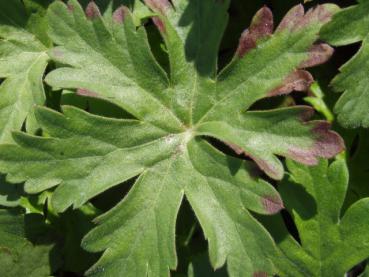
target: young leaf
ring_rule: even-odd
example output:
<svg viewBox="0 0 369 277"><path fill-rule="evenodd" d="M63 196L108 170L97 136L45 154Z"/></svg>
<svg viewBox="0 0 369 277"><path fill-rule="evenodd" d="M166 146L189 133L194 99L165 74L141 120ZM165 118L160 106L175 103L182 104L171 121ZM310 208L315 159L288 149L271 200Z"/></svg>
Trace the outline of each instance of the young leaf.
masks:
<svg viewBox="0 0 369 277"><path fill-rule="evenodd" d="M296 225L301 243L297 242L288 232L285 228L282 218L278 216L274 221L268 221L268 228L275 238L279 248L279 255L274 259L281 276L310 276L318 277L329 276L342 276L354 266L369 257L369 240L367 235L369 231L369 221L367 217L369 210L369 198L362 199L353 204L342 216L341 209L346 193L348 181L348 171L344 160L338 160L329 165L326 160L321 160L318 166L308 167L288 160L288 168L292 174L288 182L280 184L280 192L288 209L292 215Z"/></svg>
<svg viewBox="0 0 369 277"><path fill-rule="evenodd" d="M43 75L48 61L47 48L36 36L27 30L28 18L24 5L20 0L9 1L1 0L0 5L0 78L5 78L0 87L0 142L12 142L11 131L16 130L20 130L25 120L31 114L34 104L43 105L45 100L44 90L42 82ZM27 127L31 128L30 123Z"/></svg>
<svg viewBox="0 0 369 277"><path fill-rule="evenodd" d="M175 222L183 197L187 198L194 211L209 242L210 261L214 268L220 268L227 260L227 269L231 276L244 275L259 276L274 272L271 256L275 255L274 244L267 232L251 215L248 210L263 214L274 214L284 207L275 189L255 176L251 163L226 156L205 140L204 135L219 139L250 156L269 176L278 179L283 177L283 167L276 155L289 157L306 164L316 164L318 157L332 157L343 149L342 139L324 122L308 121L312 110L304 106L278 110L246 112L259 99L307 88L312 80L311 75L300 68L320 64L328 58L327 46L315 44L320 27L329 20L336 7L332 5L323 5L304 13L302 6L295 7L285 18L273 34L272 13L265 7L257 13L249 30L242 35L237 53L229 66L221 73L217 75L217 56L222 33L226 25L228 1L199 0L193 1L177 0L172 4L164 0L147 0L146 4L157 14L153 20L164 38L170 61L170 75L159 66L151 53L144 28L136 28L130 11L122 6L113 13L113 25L106 24L97 6L92 1L84 11L76 0L65 3L57 1L50 6L48 14L51 38L58 46L50 51L50 56L64 66L53 71L46 78L47 83L56 88L75 89L77 93L107 99L130 113L135 119L113 119L93 115L72 107L64 107L62 114L43 108L36 109L36 118L48 137L38 137L16 132L14 138L18 145L0 145L0 171L8 174L7 179L12 182L25 182L25 191L35 193L57 186L51 202L57 211L64 211L70 206L79 207L98 194L126 180L138 176L133 187L125 199L111 210L97 219L99 225L84 238L83 247L94 252L106 251L89 273L95 276L165 276L178 265L175 250Z"/></svg>
<svg viewBox="0 0 369 277"><path fill-rule="evenodd" d="M366 73L369 68L368 58L369 56L369 1L361 0L358 5L348 7L335 14L332 21L323 28L321 33L321 37L333 45L340 46L354 43L362 41L361 47L358 53L348 62L340 68L340 73L333 79L332 84L335 90L339 92L344 92L336 104L335 111L338 115L338 120L344 127L351 128L362 127L366 128L369 127L369 118L368 116L369 102L368 78Z"/></svg>

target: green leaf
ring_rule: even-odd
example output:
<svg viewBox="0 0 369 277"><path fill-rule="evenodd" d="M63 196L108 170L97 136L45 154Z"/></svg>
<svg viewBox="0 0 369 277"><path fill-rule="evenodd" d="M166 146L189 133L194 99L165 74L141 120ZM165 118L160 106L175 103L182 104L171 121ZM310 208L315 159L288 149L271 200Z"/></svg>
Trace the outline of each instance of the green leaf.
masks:
<svg viewBox="0 0 369 277"><path fill-rule="evenodd" d="M33 277L50 276L60 265L60 259L55 244L51 239L49 228L45 225L41 216L34 214L21 215L18 212L6 210L0 210L0 275L8 277L28 276Z"/></svg>
<svg viewBox="0 0 369 277"><path fill-rule="evenodd" d="M65 3L57 1L50 6L48 13L50 36L57 47L49 51L50 56L62 66L47 75L46 82L55 89L70 89L81 95L108 100L128 112L134 119L113 119L91 114L74 107L64 106L61 113L40 107L36 109L35 115L46 136L38 137L16 131L13 135L16 145L0 145L0 171L7 174L7 180L14 183L25 182L25 190L31 194L56 187L52 197L52 205L59 212L65 211L69 206L80 207L96 195L129 179L138 177L129 193L117 206L95 220L99 225L84 238L83 245L88 251L104 252L101 258L87 273L94 276L164 276L177 266L175 246L175 226L178 211L184 196L189 201L209 243L210 262L214 268L220 268L226 263L230 276L272 274L276 271L270 258L275 254L275 245L270 236L248 210L262 214L274 214L284 207L279 195L273 187L259 178L252 163L227 156L208 143L204 136L220 139L235 150L248 155L272 178L282 178L284 170L276 155L289 157L306 164L316 164L318 157L332 157L343 149L343 140L322 121L307 121L313 111L305 106L267 111L247 111L258 99L288 93L294 90L306 90L312 81L311 74L299 68L320 64L329 58L332 50L327 45L315 44L319 30L336 8L332 5L321 5L305 14L301 5L290 11L274 33L270 9L264 8L257 13L249 30L242 34L237 52L230 65L221 73L217 73L218 48L227 20L228 1L199 0L193 1L178 0L173 6L167 1L149 0L145 2L155 13L153 20L164 39L169 58L170 75L161 68L151 52L144 27L136 28L135 21L127 7L118 8L112 15L112 23L103 16L93 1L83 10L76 0Z"/></svg>
<svg viewBox="0 0 369 277"><path fill-rule="evenodd" d="M303 166L291 161L287 162L291 175L288 181L280 185L280 192L285 202L286 207L291 214L297 227L300 242L296 241L287 231L280 216L267 223L268 228L276 240L279 248L279 254L275 259L275 263L279 269L279 275L284 276L342 276L354 266L369 257L369 240L367 235L369 231L369 222L366 218L369 211L369 198L364 198L351 205L345 213L341 216L341 209L346 193L348 181L348 171L344 160L338 160L329 165L326 160L321 160L319 165L312 167Z"/></svg>
<svg viewBox="0 0 369 277"><path fill-rule="evenodd" d="M326 25L322 30L321 37L333 45L338 46L346 45L362 41L362 46L356 55L348 62L340 68L340 73L333 79L332 84L335 90L339 92L344 92L336 104L335 111L338 115L338 120L345 128L369 127L369 119L367 115L369 104L368 98L369 94L368 89L368 79L365 73L369 67L368 59L369 55L369 48L368 44L369 36L369 30L368 26L369 20L369 1L361 0L358 5L348 7L335 14L331 22Z"/></svg>
<svg viewBox="0 0 369 277"><path fill-rule="evenodd" d="M47 7L51 4L52 0L23 0L23 1L28 18L27 20L26 29L37 37L37 39L43 43L46 47L52 47L52 42L47 33L48 29L48 24L46 15Z"/></svg>
<svg viewBox="0 0 369 277"><path fill-rule="evenodd" d="M304 101L305 101L313 106L315 110L316 110L321 113L325 117L328 122L333 122L334 120L334 116L324 100L325 96L325 94L322 90L322 89L316 81L310 88L310 92L313 94L310 96L304 97Z"/></svg>
<svg viewBox="0 0 369 277"><path fill-rule="evenodd" d="M0 5L0 78L5 78L0 87L0 142L12 142L11 131L16 130L20 130L27 116L32 117L31 113L34 105L36 104L40 105L44 104L45 98L42 80L45 69L48 61L47 48L34 34L27 29L27 24L34 27L34 24L28 21L29 18L22 2L18 0L11 1L1 0ZM30 124L27 129L32 129Z"/></svg>

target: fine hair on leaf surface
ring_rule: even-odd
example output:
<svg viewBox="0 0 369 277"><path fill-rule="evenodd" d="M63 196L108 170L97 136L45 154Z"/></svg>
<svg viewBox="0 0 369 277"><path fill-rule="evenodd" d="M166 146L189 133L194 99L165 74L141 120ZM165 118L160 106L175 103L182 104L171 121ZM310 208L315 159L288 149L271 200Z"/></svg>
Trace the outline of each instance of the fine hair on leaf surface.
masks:
<svg viewBox="0 0 369 277"><path fill-rule="evenodd" d="M246 5L239 0L231 0L55 1L30 0L9 2L0 0L0 5L9 15L0 14L0 77L4 79L0 86L0 147L0 186L21 186L21 191L0 189L0 204L9 207L19 206L25 216L31 213L42 214L45 226L56 230L64 244L61 252L68 257L58 269L61 275L66 271L89 276L171 276L179 268L188 270L177 274L196 276L197 272L226 271L228 276L341 276L367 258L367 222L358 220L367 210L366 198L358 201L340 214L348 185L348 172L343 156L349 132L339 135L332 115L333 127L294 95L307 95L314 104L311 85L320 83L327 63L334 54L334 46L363 40L362 49L332 82L334 89L346 92L336 104L339 122L345 127L366 127L365 72L357 69L366 62L366 37L363 25L368 17L360 11L360 18L353 20L352 27L361 31L348 36L347 31L332 32L353 10L366 9L366 1L362 0L357 6L341 9L335 4L310 5L307 9L301 4L292 7L285 3L271 4L273 9L261 5L242 32L230 58L221 59L225 31L232 16L230 7ZM192 222L186 243L179 245L176 227L184 204ZM301 245L290 236L280 215L282 209L287 209L301 239ZM197 230L207 245L207 251L189 245ZM108 195L117 187L127 187L117 205ZM281 99L272 109L256 103ZM328 113L332 105L331 96L327 92L328 103L323 103ZM56 274L55 268L39 266L50 275ZM78 253L81 263L73 260L70 253ZM1 195L12 194L15 201ZM14 221L4 210L4 218ZM350 229L350 225L358 229L358 235ZM350 88L356 79L358 87ZM109 204L99 206L99 200Z"/></svg>

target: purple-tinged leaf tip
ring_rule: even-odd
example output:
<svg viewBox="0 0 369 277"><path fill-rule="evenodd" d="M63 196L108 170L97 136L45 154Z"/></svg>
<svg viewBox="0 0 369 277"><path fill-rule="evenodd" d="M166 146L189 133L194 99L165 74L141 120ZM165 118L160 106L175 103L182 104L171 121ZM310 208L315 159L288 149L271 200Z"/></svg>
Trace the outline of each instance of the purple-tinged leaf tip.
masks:
<svg viewBox="0 0 369 277"><path fill-rule="evenodd" d="M314 20L318 21L322 23L326 23L330 21L333 14L331 10L327 9L327 7L323 5L317 5L316 7L311 9L306 13L306 17L309 17Z"/></svg>
<svg viewBox="0 0 369 277"><path fill-rule="evenodd" d="M263 197L262 200L262 204L264 208L265 211L269 214L275 214L279 212L280 210L284 209L284 205L282 199L278 196L274 195L276 196L271 196Z"/></svg>
<svg viewBox="0 0 369 277"><path fill-rule="evenodd" d="M236 52L239 57L241 58L252 49L256 47L257 41L271 35L273 31L273 25L274 27L273 19L273 15L270 9L266 7L264 7L258 11L254 17L251 24L250 28L245 30L242 34L239 43L238 48Z"/></svg>
<svg viewBox="0 0 369 277"><path fill-rule="evenodd" d="M313 108L309 106L300 106L301 108L301 112L299 116L299 117L302 122L306 122L307 121L311 118L312 118L315 113L315 112L314 108Z"/></svg>
<svg viewBox="0 0 369 277"><path fill-rule="evenodd" d="M76 93L77 95L90 97L95 98L96 98L100 97L98 93L92 91L84 88L79 88Z"/></svg>
<svg viewBox="0 0 369 277"><path fill-rule="evenodd" d="M313 45L309 51L309 58L301 63L299 67L300 68L306 68L316 66L324 63L328 61L333 54L334 53L334 49L330 46L329 45L324 43L319 43L321 44L317 44Z"/></svg>
<svg viewBox="0 0 369 277"><path fill-rule="evenodd" d="M69 12L73 12L74 11L74 7L72 3L70 2L72 1L65 2L62 0L56 0L59 2L62 4L63 4L63 5Z"/></svg>
<svg viewBox="0 0 369 277"><path fill-rule="evenodd" d="M283 31L284 30L295 31L305 27L313 22L317 22L324 23L328 22L331 18L333 14L327 7L323 5L319 5L313 9L309 9L304 15L304 7L300 4L291 9L282 20L275 32Z"/></svg>
<svg viewBox="0 0 369 277"><path fill-rule="evenodd" d="M296 70L286 77L282 85L279 86L268 93L268 96L272 96L283 95L291 93L293 91L297 91L301 92L303 91L307 91L313 82L314 81L312 76L309 72L302 70Z"/></svg>
<svg viewBox="0 0 369 277"><path fill-rule="evenodd" d="M97 5L96 5L94 1L91 1L87 6L85 11L87 18L92 20L97 18L100 17L101 17L101 13Z"/></svg>
<svg viewBox="0 0 369 277"><path fill-rule="evenodd" d="M159 13L163 15L165 15L170 8L171 6L170 2L167 0L145 0L146 5L152 9L154 11Z"/></svg>
<svg viewBox="0 0 369 277"><path fill-rule="evenodd" d="M73 12L74 11L74 7L72 3L68 2L66 5L67 9L69 12Z"/></svg>
<svg viewBox="0 0 369 277"><path fill-rule="evenodd" d="M315 138L315 142L310 148L306 149L299 147L291 147L289 148L287 156L292 159L303 164L310 165L317 165L319 157L324 158L332 158L345 149L344 140L335 132L330 130L330 124L325 121L313 121L314 126L312 129L312 133Z"/></svg>
<svg viewBox="0 0 369 277"><path fill-rule="evenodd" d="M254 31L258 33L262 36L266 36L272 34L274 26L274 23L272 11L267 7L265 6L259 10L255 15L252 20L251 27L250 25L250 30Z"/></svg>
<svg viewBox="0 0 369 277"><path fill-rule="evenodd" d="M163 20L162 21L159 17L155 16L156 17L152 17L153 22L161 33L164 34L166 33L166 28L164 23Z"/></svg>
<svg viewBox="0 0 369 277"><path fill-rule="evenodd" d="M121 6L114 11L113 16L113 21L119 24L123 23L126 16L129 12L128 8L124 6Z"/></svg>
<svg viewBox="0 0 369 277"><path fill-rule="evenodd" d="M277 32L281 31L285 29L289 29L293 28L293 26L297 25L300 20L304 15L304 8L302 4L299 4L290 9L284 17L277 28L276 31Z"/></svg>
<svg viewBox="0 0 369 277"><path fill-rule="evenodd" d="M225 142L225 144L229 147L238 155L240 155L244 153L244 150L240 147L232 143Z"/></svg>
<svg viewBox="0 0 369 277"><path fill-rule="evenodd" d="M331 158L344 150L345 148L344 142L340 135L335 132L330 130L331 126L330 122L322 121L315 121L316 124L312 132L317 136L317 141L315 145L315 151L320 157L327 158Z"/></svg>

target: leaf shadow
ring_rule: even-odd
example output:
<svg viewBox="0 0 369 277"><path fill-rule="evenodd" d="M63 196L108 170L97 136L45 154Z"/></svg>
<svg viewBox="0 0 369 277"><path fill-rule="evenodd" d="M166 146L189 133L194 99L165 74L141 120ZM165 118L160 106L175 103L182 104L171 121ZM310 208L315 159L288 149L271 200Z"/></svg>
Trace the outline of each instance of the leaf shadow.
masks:
<svg viewBox="0 0 369 277"><path fill-rule="evenodd" d="M14 207L18 205L18 201L20 200L21 196L25 194L22 184L11 184L6 181L5 175L0 175L0 205L10 207Z"/></svg>
<svg viewBox="0 0 369 277"><path fill-rule="evenodd" d="M293 211L297 213L303 220L307 220L313 218L317 213L317 204L313 196L301 185L296 183L288 182L284 182L279 186L279 190L287 209L291 212Z"/></svg>
<svg viewBox="0 0 369 277"><path fill-rule="evenodd" d="M187 6L178 22L180 27L189 27L190 29L185 42L185 53L187 61L192 62L200 76L213 77L216 73L216 67L219 48L224 31L220 29L223 28L221 21L216 19L223 19L224 17L222 8L218 8L217 6L228 5L229 0L204 0L200 1L196 0L189 0Z"/></svg>
<svg viewBox="0 0 369 277"><path fill-rule="evenodd" d="M50 247L48 251L49 263L51 273L55 272L62 267L63 262L61 253L62 249L62 241L60 237L51 226L45 223L45 219L43 215L34 213L24 215L24 228L25 236L34 246L38 246L42 245L46 247Z"/></svg>

